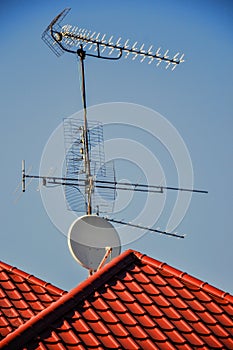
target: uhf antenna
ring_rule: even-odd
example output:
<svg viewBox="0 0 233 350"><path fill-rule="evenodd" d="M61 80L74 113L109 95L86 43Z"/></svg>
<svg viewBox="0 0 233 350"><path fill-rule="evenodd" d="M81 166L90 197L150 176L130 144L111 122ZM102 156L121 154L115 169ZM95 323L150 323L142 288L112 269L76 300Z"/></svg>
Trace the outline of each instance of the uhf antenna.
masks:
<svg viewBox="0 0 233 350"><path fill-rule="evenodd" d="M54 19L46 29L42 35L42 38L57 56L61 56L65 52L76 54L84 61L85 56L90 56L103 59L117 60L124 56L126 59L130 55L134 61L139 56L142 63L147 58L150 65L155 60L158 67L162 61L166 63L166 68L172 67L173 71L179 63L184 62L184 55L178 52L171 57L168 56L169 50L165 50L163 54L160 47L153 51L153 44L146 49L144 44L139 45L137 41L130 45L128 39L124 41L120 37L114 41L112 35L107 38L106 34L101 35L99 32L91 32L90 30L79 28L78 26L66 25L61 26L60 24L71 8L66 8L57 16Z"/></svg>
<svg viewBox="0 0 233 350"><path fill-rule="evenodd" d="M71 9L66 8L57 16L53 20L42 34L42 38L45 42L56 55L60 56L65 52L72 53L79 57L81 76L81 85L83 109L83 125L79 127L81 135L78 142L82 156L83 168L84 177L78 176L70 177L68 176L60 177L35 175L25 174L25 162L22 163L22 190L25 191L25 183L27 178L33 178L42 180L43 185L58 185L81 189L84 188L84 193L86 208L86 214L91 217L93 213L99 215L99 210L98 206L94 208L92 202L94 189L121 190L151 193L162 193L166 190L184 191L200 193L209 193L206 191L193 189L133 183L130 188L128 183L118 183L116 179L98 179L92 172L90 157L90 129L87 120L87 111L85 81L85 72L84 61L87 56L101 59L118 60L124 56L126 57L131 56L134 61L139 56L141 62L146 61L150 64L155 61L157 66L164 62L166 68L171 67L173 71L179 63L184 62L184 55L179 53L169 57L168 55L169 49L162 53L160 47L154 51L152 45L146 50L144 44L140 45L136 42L130 45L128 40L124 41L120 38L114 41L112 35L107 39L106 34L102 35L99 33L80 28L76 26L66 25L60 25L64 18ZM138 225L121 220L117 220L103 216L105 220L140 229L144 229L162 234L181 238L185 236Z"/></svg>

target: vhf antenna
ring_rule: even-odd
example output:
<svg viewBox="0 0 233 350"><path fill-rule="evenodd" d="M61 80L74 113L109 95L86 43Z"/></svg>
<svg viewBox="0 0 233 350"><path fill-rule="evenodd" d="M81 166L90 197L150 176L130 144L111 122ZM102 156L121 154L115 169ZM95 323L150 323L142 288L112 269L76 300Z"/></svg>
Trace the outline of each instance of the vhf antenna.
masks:
<svg viewBox="0 0 233 350"><path fill-rule="evenodd" d="M184 191L200 193L208 193L207 191L201 190L153 185L134 183L130 188L128 183L118 183L117 181L99 180L94 177L91 171L90 158L89 132L87 120L87 114L84 61L87 56L103 59L118 60L125 54L126 59L131 54L134 60L139 56L142 63L145 59L149 59L148 63L151 64L155 59L157 67L162 61L166 63L166 68L172 66L173 71L179 63L184 62L184 54L177 53L172 57L168 56L169 49L162 54L159 47L153 54L152 45L145 51L143 43L138 49L136 41L131 47L128 39L123 44L121 37L114 42L112 35L107 41L106 34L101 36L100 33L93 32L69 25L60 26L61 22L70 10L70 8L66 8L57 16L53 20L43 33L42 38L54 53L59 57L65 52L71 53L76 55L80 58L82 89L82 98L84 123L82 129L82 136L81 141L84 146L82 150L83 154L84 168L85 178L59 177L50 176L30 175L25 173L25 162L22 163L22 189L25 193L25 183L27 178L33 179L42 179L43 185L55 185L70 186L74 188L85 188L86 202L86 211L87 215L91 215L93 211L92 204L92 197L94 188L104 189L133 191L138 192L163 193L164 190L169 190ZM105 218L106 220L121 224L130 226L180 238L184 238L184 236L139 225L135 225L121 220L117 220L109 218Z"/></svg>

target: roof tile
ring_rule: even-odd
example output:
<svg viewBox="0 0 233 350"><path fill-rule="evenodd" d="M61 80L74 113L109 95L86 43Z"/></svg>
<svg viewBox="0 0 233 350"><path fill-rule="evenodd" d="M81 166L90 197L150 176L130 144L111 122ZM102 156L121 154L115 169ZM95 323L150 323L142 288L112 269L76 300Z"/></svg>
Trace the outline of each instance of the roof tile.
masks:
<svg viewBox="0 0 233 350"><path fill-rule="evenodd" d="M87 348L88 347L93 347L97 348L95 347L100 347L101 343L99 341L93 333L89 332L88 334L81 333L80 336L80 337Z"/></svg>
<svg viewBox="0 0 233 350"><path fill-rule="evenodd" d="M168 282L170 285L172 287L177 290L182 289L184 288L184 284L180 283L182 282L175 277L173 276L169 277L171 278L167 278Z"/></svg>
<svg viewBox="0 0 233 350"><path fill-rule="evenodd" d="M168 284L162 275L160 275L157 273L153 276L151 276L151 280L155 283L157 287L161 286L161 287L165 286L164 287L168 285Z"/></svg>
<svg viewBox="0 0 233 350"><path fill-rule="evenodd" d="M190 333L185 333L184 336L185 338L188 342L193 348L199 347L199 348L204 346L205 344L204 342L199 335L194 332Z"/></svg>
<svg viewBox="0 0 233 350"><path fill-rule="evenodd" d="M90 326L97 336L102 335L102 336L106 336L110 334L110 332L108 328L106 327L102 321L97 321L99 322L94 323L93 322Z"/></svg>
<svg viewBox="0 0 233 350"><path fill-rule="evenodd" d="M168 285L160 287L159 288L160 290L163 295L169 298L173 298L177 297L177 292Z"/></svg>
<svg viewBox="0 0 233 350"><path fill-rule="evenodd" d="M199 312L198 314L204 324L205 323L207 325L215 325L217 322L215 318L208 312L204 311L205 312Z"/></svg>
<svg viewBox="0 0 233 350"><path fill-rule="evenodd" d="M189 333L193 331L193 327L192 329L190 326L185 320L181 319L176 320L172 319L171 320L171 321L175 328L178 330L182 333Z"/></svg>
<svg viewBox="0 0 233 350"><path fill-rule="evenodd" d="M179 312L186 321L191 323L194 322L198 322L200 318L191 310L188 309L184 310L186 309L180 309Z"/></svg>
<svg viewBox="0 0 233 350"><path fill-rule="evenodd" d="M176 330L174 329L171 331L164 330L164 332L173 344L177 344L182 345L186 343L186 342L185 338Z"/></svg>
<svg viewBox="0 0 233 350"><path fill-rule="evenodd" d="M192 310L199 312L205 311L206 310L204 306L197 300L186 300L186 302Z"/></svg>
<svg viewBox="0 0 233 350"><path fill-rule="evenodd" d="M145 315L146 313L145 308L142 307L139 303L135 301L136 302L127 305L128 309L132 314L136 316Z"/></svg>
<svg viewBox="0 0 233 350"><path fill-rule="evenodd" d="M84 317L86 321L90 322L94 322L99 321L100 317L98 315L95 310L90 307L91 308L87 308L84 312L83 310L83 317Z"/></svg>
<svg viewBox="0 0 233 350"><path fill-rule="evenodd" d="M152 350L156 350L160 349L155 345L155 343L149 339L141 339L139 340L138 338L137 342L140 347L140 349ZM174 347L170 348L166 346L166 348L167 350L170 349L174 350Z"/></svg>
<svg viewBox="0 0 233 350"><path fill-rule="evenodd" d="M147 321L148 320L144 317L147 315L134 315L134 317L131 313L127 312L124 314L120 314L118 315L119 319L123 322L125 326L134 326L142 322L136 321L138 320L142 320L143 318L144 325ZM147 324L148 326L148 323Z"/></svg>
<svg viewBox="0 0 233 350"><path fill-rule="evenodd" d="M131 334L132 330L133 328L133 335L134 339L147 339L148 337L148 335L140 325L136 325L132 326L127 326L127 328Z"/></svg>
<svg viewBox="0 0 233 350"><path fill-rule="evenodd" d="M233 322L232 318L230 318L227 314L224 314L220 315L215 315L215 319L219 320L217 321L221 323L221 325L227 328L229 327L229 328L233 330Z"/></svg>
<svg viewBox="0 0 233 350"><path fill-rule="evenodd" d="M105 312L101 312L101 318L108 324L116 324L119 320L114 313L110 310L106 310ZM118 314L118 318L120 315L122 314ZM127 316L127 313L126 314Z"/></svg>
<svg viewBox="0 0 233 350"><path fill-rule="evenodd" d="M107 302L109 300L111 301L115 301L117 298L117 296L113 290L109 287L104 289L106 290L100 294L104 297L104 298Z"/></svg>
<svg viewBox="0 0 233 350"><path fill-rule="evenodd" d="M143 305L143 306L148 305L148 306L154 304L154 302L152 298L148 295L146 293L142 292L142 293L139 294L141 295L135 295L135 296L139 303Z"/></svg>
<svg viewBox="0 0 233 350"><path fill-rule="evenodd" d="M33 312L37 313L43 310L43 308L44 310L46 306L50 304L45 304L41 302L38 300L39 301L34 301L30 302L30 306Z"/></svg>
<svg viewBox="0 0 233 350"><path fill-rule="evenodd" d="M171 304L161 293L160 295L156 297L155 302L157 306L164 308L170 307L171 305Z"/></svg>
<svg viewBox="0 0 233 350"><path fill-rule="evenodd" d="M221 341L223 344L223 349L233 349L233 333L231 336L225 339L223 339L225 338L221 339Z"/></svg>
<svg viewBox="0 0 233 350"><path fill-rule="evenodd" d="M214 335L211 334L206 337L202 337L202 340L203 338L205 342L209 347L211 349L219 349L223 348L223 346Z"/></svg>
<svg viewBox="0 0 233 350"><path fill-rule="evenodd" d="M178 321L182 319L181 313L176 310L175 309L174 307L170 306L169 308L163 309L164 314L166 314L169 319L173 321L173 320L177 320Z"/></svg>
<svg viewBox="0 0 233 350"><path fill-rule="evenodd" d="M123 313L127 312L127 308L125 307L123 303L118 300L113 300L115 301L108 301L109 308L110 307L113 311L114 312L119 313ZM103 311L105 311L104 309Z"/></svg>
<svg viewBox="0 0 233 350"><path fill-rule="evenodd" d="M179 297L174 298L170 299L171 304L178 310L183 309L185 310L189 308L188 304L186 303L186 299L185 301Z"/></svg>
<svg viewBox="0 0 233 350"><path fill-rule="evenodd" d="M136 282L132 280L130 281L125 281L125 283L124 283L126 286L130 291L131 292L134 294L141 293L143 292L143 288Z"/></svg>
<svg viewBox="0 0 233 350"><path fill-rule="evenodd" d="M91 301L92 308L93 306L95 310L98 311L104 311L108 309L109 309L108 304L101 298L99 297L95 299L96 300Z"/></svg>
<svg viewBox="0 0 233 350"><path fill-rule="evenodd" d="M21 348L46 349L102 349L173 349L183 350L202 349L227 349L233 348L233 298L229 295L168 265L133 251L128 251L115 259L67 294L44 282L21 272L15 268L9 269L3 268L2 282L5 288L0 295L0 305L4 306L0 318L0 328L2 336L6 336L0 343L1 349L16 350L19 343ZM7 294L11 292L11 299ZM18 321L18 325L13 324ZM17 328L20 323L21 327Z"/></svg>
<svg viewBox="0 0 233 350"><path fill-rule="evenodd" d="M138 282L137 283L141 285L142 286L144 285L142 284L150 285L151 283L151 281L146 274L139 270L138 272L135 268L135 270L131 272L134 280Z"/></svg>
<svg viewBox="0 0 233 350"><path fill-rule="evenodd" d="M72 329L67 329L67 331L60 332L59 335L61 339L66 345L67 346L73 346L77 345L82 344L82 342L78 336L74 333Z"/></svg>
<svg viewBox="0 0 233 350"><path fill-rule="evenodd" d="M156 320L159 327L165 331L171 331L175 329L174 325L166 318L164 317L160 317L162 318L159 318Z"/></svg>
<svg viewBox="0 0 233 350"><path fill-rule="evenodd" d="M228 332L221 326L217 324L213 326L209 325L209 328L213 334L214 333L218 338L226 338L230 336L229 332Z"/></svg>
<svg viewBox="0 0 233 350"><path fill-rule="evenodd" d="M100 341L103 345L102 349L121 349L120 343L110 334L108 334L101 337L98 337Z"/></svg>
<svg viewBox="0 0 233 350"><path fill-rule="evenodd" d="M138 321L139 325L140 323L145 329L150 328L155 328L156 326L156 324L149 315L135 315L135 320L130 314L128 315L127 315L129 320L130 319L134 321L131 323L128 322L128 325L136 325ZM125 314L124 322L124 323L128 321L125 320L126 319ZM137 322L135 321L137 320Z"/></svg>
<svg viewBox="0 0 233 350"><path fill-rule="evenodd" d="M231 304L228 302L227 304L223 305L221 305L222 310L224 311L222 312L226 312L228 315L233 317L233 304ZM209 310L211 311L210 308Z"/></svg>
<svg viewBox="0 0 233 350"><path fill-rule="evenodd" d="M209 312L214 315L220 315L224 313L223 305L221 305L221 308L215 301L212 301L205 303L206 310L207 308ZM228 308L227 312L229 310Z"/></svg>
<svg viewBox="0 0 233 350"><path fill-rule="evenodd" d="M44 287L47 283L20 270L0 261L0 307L2 311L0 315L0 324L8 324L7 328L0 326L0 338L12 332L31 318L46 307L39 302L41 296L52 294L52 288L47 289ZM53 291L53 297L50 297L50 303L61 297L65 292L58 288L54 287ZM37 295L35 291L37 285L40 289L40 295Z"/></svg>
<svg viewBox="0 0 233 350"><path fill-rule="evenodd" d="M194 300L195 298L195 297L192 292L185 287L184 286L181 288L176 288L179 290L176 290L178 294L180 297L181 298L186 301L189 300Z"/></svg>
<svg viewBox="0 0 233 350"><path fill-rule="evenodd" d="M150 282L146 284L143 284L143 289L146 290L147 294L148 294L152 297L155 296L159 296L157 295L161 294L161 291L154 285Z"/></svg>
<svg viewBox="0 0 233 350"><path fill-rule="evenodd" d="M130 303L134 303L136 299L135 298L135 297L126 290L121 290L123 291L118 290L114 292L116 293L116 294L121 301L127 304Z"/></svg>
<svg viewBox="0 0 233 350"><path fill-rule="evenodd" d="M212 299L210 295L204 291L199 288L195 289L197 290L192 290L192 294L194 295L195 299L197 299L201 302L211 302Z"/></svg>
<svg viewBox="0 0 233 350"><path fill-rule="evenodd" d="M149 306L145 305L144 308L149 315L154 318L162 317L163 316L163 312L154 304L155 305L151 305ZM141 314L144 315L144 313Z"/></svg>
<svg viewBox="0 0 233 350"><path fill-rule="evenodd" d="M207 336L205 335L210 335L211 333L211 331L208 325L208 328L204 323L200 321L201 322L198 322L194 324L193 323L193 328L197 334Z"/></svg>
<svg viewBox="0 0 233 350"><path fill-rule="evenodd" d="M118 339L120 344L121 344L121 347L118 349L124 349L137 350L141 350L141 348L134 339L131 338L133 337L129 337L125 338L120 338Z"/></svg>
<svg viewBox="0 0 233 350"><path fill-rule="evenodd" d="M167 341L168 339L168 338L165 333L161 329L156 327L157 328L151 329L147 329L146 331L148 335L149 335L152 340L158 342L158 344L160 344Z"/></svg>
<svg viewBox="0 0 233 350"><path fill-rule="evenodd" d="M123 325L119 323L118 323L113 326L115 327L112 327L112 333L116 336L121 338L122 337L128 337L129 335L129 333L125 327L123 327ZM128 326L127 327L128 329Z"/></svg>
<svg viewBox="0 0 233 350"><path fill-rule="evenodd" d="M87 333L91 332L90 331L90 328L84 320L80 319L75 319L77 320L72 321L72 326L73 328L78 330L80 334Z"/></svg>

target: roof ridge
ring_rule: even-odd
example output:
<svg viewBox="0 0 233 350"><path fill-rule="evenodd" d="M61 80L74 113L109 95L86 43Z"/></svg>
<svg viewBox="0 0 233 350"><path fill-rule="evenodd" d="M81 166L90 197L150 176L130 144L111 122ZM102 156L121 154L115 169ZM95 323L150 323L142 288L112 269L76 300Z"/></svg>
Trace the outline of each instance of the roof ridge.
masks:
<svg viewBox="0 0 233 350"><path fill-rule="evenodd" d="M224 299L228 301L233 304L233 296L229 293L217 288L206 282L204 282L197 278L189 274L171 266L165 262L161 262L144 254L135 251L135 255L142 261L157 268L165 271L174 275L178 278L185 282L192 284L210 294L219 298Z"/></svg>
<svg viewBox="0 0 233 350"><path fill-rule="evenodd" d="M4 269L18 275L18 276L22 277L27 280L28 280L32 283L34 283L47 289L47 290L57 294L61 295L61 296L67 293L67 291L65 291L60 288L55 286L50 283L46 282L43 280L38 278L31 274L25 272L13 266L2 261L0 261L0 269L1 267Z"/></svg>
<svg viewBox="0 0 233 350"><path fill-rule="evenodd" d="M47 323L53 322L61 314L57 312L63 310L66 312L88 295L107 281L110 275L114 275L126 266L133 262L137 257L134 250L127 250L119 256L115 258L93 275L86 279L73 289L64 295L58 300L53 303L19 327L15 331L8 334L0 343L0 348L3 349L14 350L18 349L18 343L21 346L31 339L32 333L38 334L37 333L47 327ZM92 283L95 281L95 288L93 289Z"/></svg>

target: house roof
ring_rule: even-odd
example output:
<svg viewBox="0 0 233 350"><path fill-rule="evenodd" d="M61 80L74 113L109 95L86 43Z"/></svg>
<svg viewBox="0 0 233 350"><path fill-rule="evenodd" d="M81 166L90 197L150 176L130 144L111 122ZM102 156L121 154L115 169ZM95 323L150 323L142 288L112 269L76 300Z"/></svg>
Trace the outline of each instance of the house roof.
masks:
<svg viewBox="0 0 233 350"><path fill-rule="evenodd" d="M54 286L22 271L5 263L0 262L0 339L4 338L7 334L12 332L48 306L53 302L59 299L66 292Z"/></svg>
<svg viewBox="0 0 233 350"><path fill-rule="evenodd" d="M218 289L168 265L134 251L128 250L113 260L99 271L36 315L5 337L0 343L1 349L51 349L158 349L233 349L233 296Z"/></svg>

